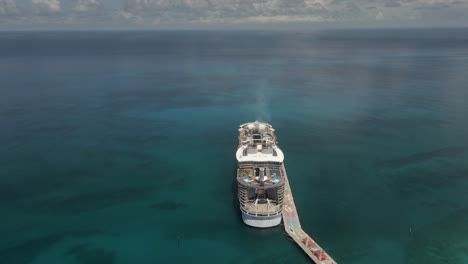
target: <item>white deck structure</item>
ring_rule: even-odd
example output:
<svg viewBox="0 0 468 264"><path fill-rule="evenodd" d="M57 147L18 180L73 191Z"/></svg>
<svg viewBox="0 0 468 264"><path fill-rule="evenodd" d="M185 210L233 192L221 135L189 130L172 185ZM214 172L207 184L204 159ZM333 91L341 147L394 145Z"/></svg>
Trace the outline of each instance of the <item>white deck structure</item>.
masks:
<svg viewBox="0 0 468 264"><path fill-rule="evenodd" d="M276 137L273 129L271 125L255 121L256 122L246 123L241 125L239 131L239 146L236 152L236 156L238 163L237 179L238 183L238 195L244 223L250 226L261 228L266 228L279 225L283 219L285 232L297 243L310 258L314 262L318 264L336 264L336 262L302 229L287 175L283 162L284 155L277 145Z"/></svg>
<svg viewBox="0 0 468 264"><path fill-rule="evenodd" d="M256 121L242 124L239 129L239 145L235 155L238 162L238 172L237 176L240 207L244 223L250 226L261 228L266 228L276 226L281 223L282 217L284 190L284 182L281 172L280 167L284 159L284 155L277 145L273 127L266 123Z"/></svg>
<svg viewBox="0 0 468 264"><path fill-rule="evenodd" d="M242 124L239 129L240 134L239 139L239 147L236 153L237 162L283 162L284 158L284 154L277 145L276 138L272 126L266 123L256 121L253 122Z"/></svg>
<svg viewBox="0 0 468 264"><path fill-rule="evenodd" d="M277 147L273 147L272 150L274 151L266 150L261 150L255 149L249 152L248 146L242 146L237 150L236 155L238 162L283 162L284 158L284 155L282 151ZM273 153L275 152L277 153L274 157Z"/></svg>

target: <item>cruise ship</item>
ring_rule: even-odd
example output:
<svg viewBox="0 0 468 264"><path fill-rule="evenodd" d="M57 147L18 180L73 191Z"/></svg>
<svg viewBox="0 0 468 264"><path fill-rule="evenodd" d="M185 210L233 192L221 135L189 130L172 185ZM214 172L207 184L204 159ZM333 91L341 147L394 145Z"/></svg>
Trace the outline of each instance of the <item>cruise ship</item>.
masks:
<svg viewBox="0 0 468 264"><path fill-rule="evenodd" d="M238 163L237 173L238 193L238 197L243 220L245 224L253 227L264 228L273 227L279 225L282 219L283 206L285 183L284 173L282 169L284 155L278 146L274 130L271 125L266 123L256 121L242 124L239 129L239 143L236 155Z"/></svg>

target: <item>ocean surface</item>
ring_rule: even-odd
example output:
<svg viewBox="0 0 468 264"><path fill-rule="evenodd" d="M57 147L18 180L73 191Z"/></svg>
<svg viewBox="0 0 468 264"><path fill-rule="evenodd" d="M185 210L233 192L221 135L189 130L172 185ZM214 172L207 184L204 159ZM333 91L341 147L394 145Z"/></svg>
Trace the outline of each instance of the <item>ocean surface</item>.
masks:
<svg viewBox="0 0 468 264"><path fill-rule="evenodd" d="M249 228L242 223L236 196L235 173L238 124L258 120L270 122L276 129L303 228L341 264L468 264L468 29L406 30L377 30L205 32L201 31L69 32L0 32L0 264L245 263L311 263L305 254L285 236L282 226L265 230Z"/></svg>

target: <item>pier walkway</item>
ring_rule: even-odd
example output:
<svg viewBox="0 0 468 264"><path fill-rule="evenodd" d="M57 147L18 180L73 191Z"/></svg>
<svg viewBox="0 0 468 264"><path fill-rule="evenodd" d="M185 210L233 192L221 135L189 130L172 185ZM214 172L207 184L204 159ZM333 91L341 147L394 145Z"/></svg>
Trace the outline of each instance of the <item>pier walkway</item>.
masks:
<svg viewBox="0 0 468 264"><path fill-rule="evenodd" d="M307 233L302 230L291 190L285 168L283 163L282 169L285 180L285 184L283 216L283 221L285 230L290 237L294 240L315 263L320 264L336 264L336 262L314 241Z"/></svg>

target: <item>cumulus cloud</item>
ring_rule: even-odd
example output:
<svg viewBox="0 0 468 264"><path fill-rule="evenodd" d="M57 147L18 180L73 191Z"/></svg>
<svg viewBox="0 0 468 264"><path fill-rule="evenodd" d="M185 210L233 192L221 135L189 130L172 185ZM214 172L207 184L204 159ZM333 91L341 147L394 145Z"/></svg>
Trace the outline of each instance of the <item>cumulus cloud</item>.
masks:
<svg viewBox="0 0 468 264"><path fill-rule="evenodd" d="M440 12L450 20L450 13L456 13L454 6L463 6L468 0L357 0L353 1L345 0L123 0L123 10L129 17L136 18L144 25L146 21L152 21L156 20L163 24L176 22L213 24L221 23L228 24L250 23L257 24L276 23L339 22L389 21L402 21L428 17L426 9L436 10L444 7L448 12ZM462 10L468 11L468 7Z"/></svg>
<svg viewBox="0 0 468 264"><path fill-rule="evenodd" d="M123 6L124 12L138 18L142 21L158 19L161 23L174 21L183 22L199 22L207 24L224 23L263 23L276 22L281 23L294 22L336 22L351 21L393 20L397 21L413 19L415 17L422 17L425 9L434 9L458 5L468 2L468 0L452 0L452 2L445 0L358 0L354 1L342 0L215 0L123 0Z"/></svg>
<svg viewBox="0 0 468 264"><path fill-rule="evenodd" d="M379 11L376 16L377 21L378 20L382 20L386 18L385 17L384 14L380 11Z"/></svg>
<svg viewBox="0 0 468 264"><path fill-rule="evenodd" d="M44 13L52 13L59 12L61 9L61 5L60 0L32 0L32 4L35 8L38 11Z"/></svg>
<svg viewBox="0 0 468 264"><path fill-rule="evenodd" d="M12 14L17 12L16 1L17 0L0 0L0 15L7 15Z"/></svg>
<svg viewBox="0 0 468 264"><path fill-rule="evenodd" d="M143 19L139 16L125 11L121 11L117 13L116 13L114 17L115 18L118 20L123 20L131 24L135 24L140 25L144 23Z"/></svg>
<svg viewBox="0 0 468 264"><path fill-rule="evenodd" d="M73 9L76 11L81 12L93 11L96 10L96 9L99 4L100 3L96 0L72 0Z"/></svg>
<svg viewBox="0 0 468 264"><path fill-rule="evenodd" d="M293 16L280 15L276 16L256 16L243 18L236 20L231 21L234 23L247 23L245 24L254 23L279 23L290 22L294 23L317 22L322 22L327 21L327 19L323 17L319 16Z"/></svg>
<svg viewBox="0 0 468 264"><path fill-rule="evenodd" d="M143 18L157 18L161 21L168 21L173 20L209 23L219 23L217 22L230 23L257 22L261 23L274 22L292 22L323 21L331 19L331 14L326 6L331 0L252 0L248 1L244 0L219 0L215 1L207 0L123 0L123 7L125 12L133 14Z"/></svg>
<svg viewBox="0 0 468 264"><path fill-rule="evenodd" d="M28 23L34 25L36 21L60 25L95 25L99 23L110 27L129 26L138 26L184 27L213 26L255 24L265 25L270 24L305 23L341 23L341 25L363 25L377 23L393 23L403 26L405 22L420 21L418 25L426 25L432 21L442 22L446 23L456 21L457 25L468 25L468 0L318 0L118 0L71 0L67 1L55 0L24 0L32 5L32 9L18 0L0 0L0 18L3 22L15 19L19 23Z"/></svg>

